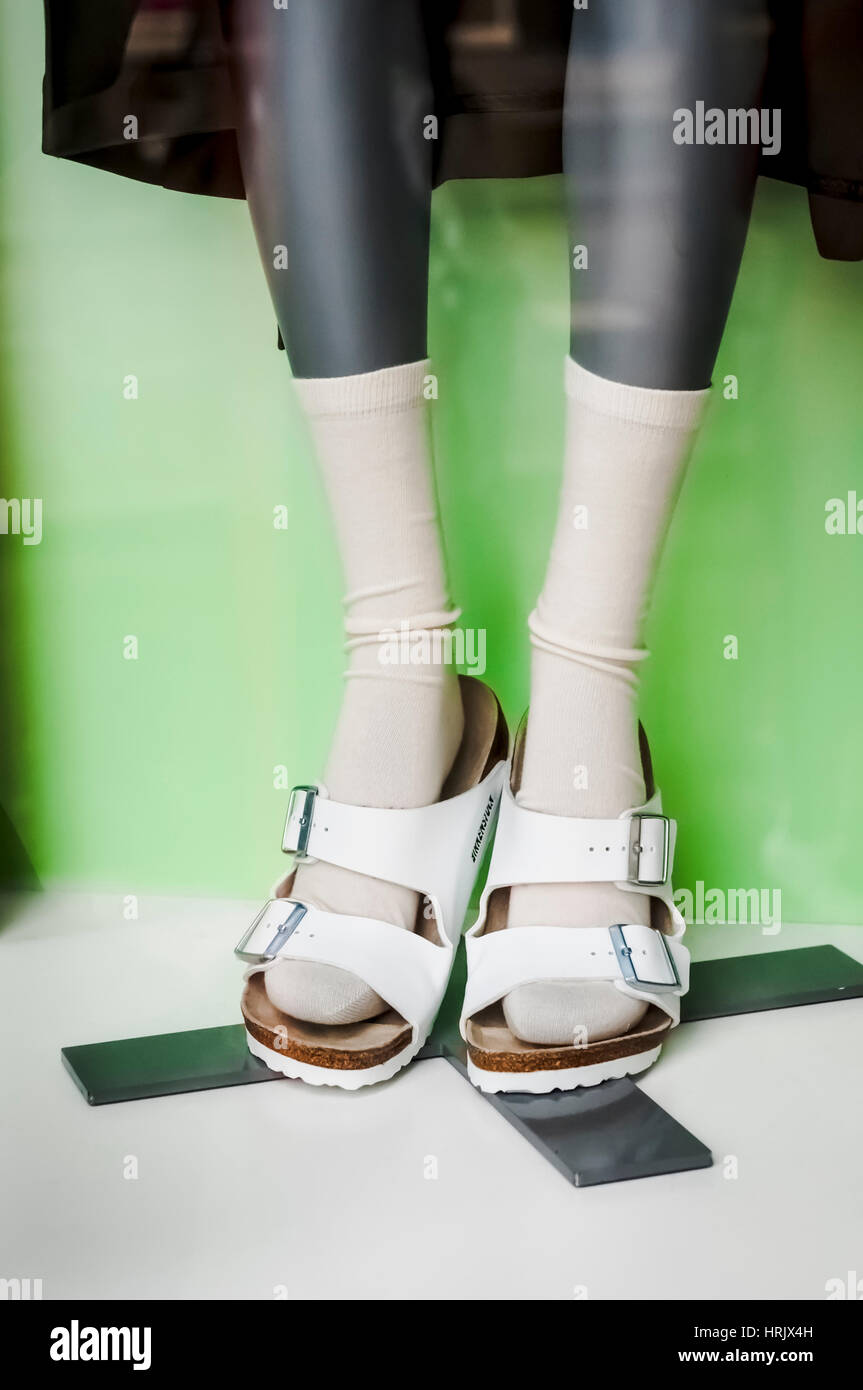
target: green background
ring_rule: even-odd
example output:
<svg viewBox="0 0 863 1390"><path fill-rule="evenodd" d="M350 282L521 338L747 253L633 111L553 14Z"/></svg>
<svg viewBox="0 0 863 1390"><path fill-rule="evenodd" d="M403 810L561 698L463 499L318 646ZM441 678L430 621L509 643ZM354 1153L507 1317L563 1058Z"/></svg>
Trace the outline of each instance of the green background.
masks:
<svg viewBox="0 0 863 1390"><path fill-rule="evenodd" d="M288 784L320 775L339 698L342 663L338 571L322 497L243 205L164 192L40 154L41 11L0 0L3 104L0 317L1 495L43 498L44 538L39 547L1 536L3 702L0 800L40 881L128 893L263 896L276 874L285 797L276 769L287 768ZM677 886L780 888L785 921L859 923L863 918L859 834L863 811L863 741L859 733L863 536L827 536L824 503L856 487L863 443L863 268L818 259L803 192L763 181L716 378L737 375L740 399L715 398L684 489L658 586L642 707L667 805L680 821ZM568 335L567 254L560 180L450 184L435 194L430 342L441 384L434 410L440 492L453 585L467 625L487 628L489 678L515 720L527 700L526 618L540 586L554 517L562 443L562 363ZM139 660L123 660L125 636L138 637ZM723 659L725 635L738 637L739 659ZM276 506L289 507L288 531L273 528ZM138 376L139 399L123 398L127 375Z"/></svg>

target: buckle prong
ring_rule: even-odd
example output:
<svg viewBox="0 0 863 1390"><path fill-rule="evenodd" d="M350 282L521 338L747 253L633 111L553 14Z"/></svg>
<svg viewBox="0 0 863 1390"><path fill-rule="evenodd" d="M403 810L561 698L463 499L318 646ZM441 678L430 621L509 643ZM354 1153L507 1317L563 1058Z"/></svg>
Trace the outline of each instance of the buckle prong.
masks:
<svg viewBox="0 0 863 1390"><path fill-rule="evenodd" d="M668 967L669 978L662 980L646 980L639 976L633 960L633 951L626 941L624 925L620 924L608 928L613 948L623 977L632 990L649 993L662 992L680 987L680 980L674 961L664 937L661 932L654 932Z"/></svg>
<svg viewBox="0 0 863 1390"><path fill-rule="evenodd" d="M670 822L666 816L648 813L637 813L630 818L629 863L628 882L638 886L651 887L665 885L668 875L670 840ZM661 842L654 832L661 826ZM649 864L644 862L646 856L651 856L653 862ZM657 863L661 864L661 872L657 874L656 869Z"/></svg>
<svg viewBox="0 0 863 1390"><path fill-rule="evenodd" d="M235 948L235 955L249 964L261 964L276 957L297 928L307 912L306 906L291 899L276 899L266 904ZM263 939L256 949L249 949L255 936Z"/></svg>
<svg viewBox="0 0 863 1390"><path fill-rule="evenodd" d="M292 789L286 819L282 844L282 852L306 857L312 825L317 788L313 786L297 786Z"/></svg>

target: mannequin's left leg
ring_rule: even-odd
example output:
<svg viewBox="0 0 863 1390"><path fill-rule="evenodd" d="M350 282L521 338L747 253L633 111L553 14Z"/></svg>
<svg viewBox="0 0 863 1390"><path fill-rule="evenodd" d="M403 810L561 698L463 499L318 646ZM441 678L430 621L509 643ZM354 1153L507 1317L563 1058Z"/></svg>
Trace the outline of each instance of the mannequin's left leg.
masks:
<svg viewBox="0 0 863 1390"><path fill-rule="evenodd" d="M433 637L458 617L449 600L437 513L426 381L426 338L432 147L424 133L425 116L435 108L422 0L296 0L275 7L272 0L229 0L230 46L238 109L240 153L246 190L271 293L328 498L342 574L348 658L343 699L323 780L334 800L365 807L413 808L437 801L460 744L464 719L458 678L452 663L386 663L387 634L404 630ZM313 1024L346 1025L380 1014L388 1005L360 976L328 964L281 960L264 976L268 996L281 1011ZM300 864L293 889L301 901L330 913L366 917L413 931L422 902L415 891L320 861Z"/></svg>
<svg viewBox="0 0 863 1390"><path fill-rule="evenodd" d="M643 656L643 624L655 568L703 407L742 255L757 171L757 144L680 144L681 110L758 108L768 48L768 0L592 0L573 16L565 117L564 160L570 216L572 260L572 334L566 370L567 424L561 507L545 584L531 620L532 658L531 708L519 802L534 810L579 817L616 817L645 799L637 732L637 671ZM590 1041L620 1035L635 1025L646 1009L605 983L537 983L512 991L503 1004L510 1029L527 1042L564 1044L584 1028ZM526 886L511 890L510 925L590 926L649 921L649 898L607 884Z"/></svg>

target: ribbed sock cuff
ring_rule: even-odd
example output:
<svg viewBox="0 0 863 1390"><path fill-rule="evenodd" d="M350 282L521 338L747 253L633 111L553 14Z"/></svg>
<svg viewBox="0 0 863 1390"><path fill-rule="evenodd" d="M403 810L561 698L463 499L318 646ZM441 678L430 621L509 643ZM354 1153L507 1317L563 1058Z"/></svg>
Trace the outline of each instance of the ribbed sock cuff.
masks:
<svg viewBox="0 0 863 1390"><path fill-rule="evenodd" d="M342 377L326 378L295 378L294 383L301 402L308 415L319 417L372 416L392 413L415 407L424 400L423 389L430 367L429 359L379 370L374 372Z"/></svg>
<svg viewBox="0 0 863 1390"><path fill-rule="evenodd" d="M667 428L690 429L696 427L710 392L709 388L693 391L665 390L636 387L608 380L593 374L567 356L565 360L565 389L568 397L598 412L626 422Z"/></svg>

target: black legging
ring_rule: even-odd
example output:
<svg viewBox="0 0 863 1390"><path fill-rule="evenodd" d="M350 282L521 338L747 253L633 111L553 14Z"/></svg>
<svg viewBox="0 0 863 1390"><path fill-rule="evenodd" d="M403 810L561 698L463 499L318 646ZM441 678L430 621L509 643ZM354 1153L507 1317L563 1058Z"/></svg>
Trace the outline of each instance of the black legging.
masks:
<svg viewBox="0 0 863 1390"><path fill-rule="evenodd" d="M435 107L420 0L292 0L284 11L263 0L232 0L232 59L240 109L240 145L245 185L266 273L293 371L298 377L332 377L366 372L425 358L432 153L423 124ZM710 380L742 254L756 177L758 151L754 146L678 145L672 137L674 110L701 102L724 109L758 106L767 53L767 0L591 0L587 9L573 11L564 126L564 160L571 245L587 248L587 268L572 268L572 354L586 369L633 386L698 390Z"/></svg>

